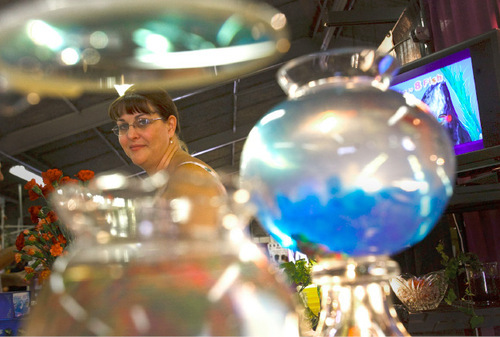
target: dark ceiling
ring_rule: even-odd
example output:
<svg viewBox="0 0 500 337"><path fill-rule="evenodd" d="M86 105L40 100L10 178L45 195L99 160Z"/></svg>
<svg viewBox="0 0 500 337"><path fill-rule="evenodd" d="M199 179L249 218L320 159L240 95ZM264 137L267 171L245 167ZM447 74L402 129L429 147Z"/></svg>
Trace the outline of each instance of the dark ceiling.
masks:
<svg viewBox="0 0 500 337"><path fill-rule="evenodd" d="M406 0L269 0L265 1L285 14L291 31L291 50L275 64L233 80L205 87L170 92L180 111L181 136L187 144L191 153L205 161L220 172L238 172L240 154L246 137L252 126L274 105L287 97L275 81L276 70L285 61L298 56L317 51L347 46L365 46L378 47L393 27L403 11L412 1ZM10 91L3 91L0 82L0 158L5 179L0 185L0 194L5 203L8 216L7 225L16 225L19 203L19 185L26 183L8 173L9 166L20 164L39 172L52 168L59 168L67 175L72 175L82 169L89 169L99 173L107 171L120 170L135 174L143 172L140 168L132 164L122 151L117 138L111 131L113 124L107 117L107 107L118 95L112 94L86 93L77 98L58 97L42 98L38 104L30 105L24 94ZM7 5L20 0L0 0L0 11ZM21 197L26 198L26 190Z"/></svg>

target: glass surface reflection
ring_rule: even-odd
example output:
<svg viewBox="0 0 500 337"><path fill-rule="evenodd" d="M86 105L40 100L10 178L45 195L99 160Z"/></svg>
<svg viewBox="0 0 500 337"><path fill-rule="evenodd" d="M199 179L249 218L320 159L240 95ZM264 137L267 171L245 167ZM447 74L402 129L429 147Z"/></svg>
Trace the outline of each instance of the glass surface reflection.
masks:
<svg viewBox="0 0 500 337"><path fill-rule="evenodd" d="M183 181L190 182L198 192L196 198L182 197L170 200L156 199L156 188L165 183L164 176L155 176L160 181L123 179L118 175L96 177L94 186L86 190L76 186L65 188L53 202L58 205L58 213L76 233L77 239L69 254L57 260L50 281L43 289L25 327L27 335L169 335L183 336L206 335L298 336L298 320L288 289L279 283L274 270L270 269L266 257L243 233L244 204L238 201L245 200L243 190L227 188L229 198L208 200L202 196L206 182L186 176ZM205 223L196 216L196 222L190 221L200 205L211 207L220 214L217 225Z"/></svg>
<svg viewBox="0 0 500 337"><path fill-rule="evenodd" d="M3 75L13 89L49 95L58 95L74 96L86 91L114 90L114 85L131 84L150 88L161 86L171 89L205 84L230 78L262 67L289 50L289 43L285 16L266 4L249 1L219 1L195 0L187 2L166 0L162 1L148 0L138 2L131 0L85 1L66 0L56 2L38 1L25 5L13 7L0 15L0 63Z"/></svg>

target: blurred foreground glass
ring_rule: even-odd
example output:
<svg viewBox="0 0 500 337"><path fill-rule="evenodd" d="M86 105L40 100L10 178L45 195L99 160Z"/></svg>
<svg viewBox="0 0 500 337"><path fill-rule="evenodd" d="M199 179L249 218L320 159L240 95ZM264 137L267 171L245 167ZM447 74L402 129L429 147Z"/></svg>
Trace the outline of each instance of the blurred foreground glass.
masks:
<svg viewBox="0 0 500 337"><path fill-rule="evenodd" d="M26 335L173 335L177 336L210 335L298 336L298 325L294 307L290 295L278 281L265 256L243 233L243 226L249 210L240 202L245 200L245 191L228 188L227 197L212 196L213 180L202 181L197 177L184 176L182 186L190 190L171 199L159 198L158 187L164 185L169 178L161 175L143 180L136 180L117 174L96 177L89 188L66 185L52 200L60 217L76 234L77 239L67 255L59 258L26 323L25 329Z"/></svg>
<svg viewBox="0 0 500 337"><path fill-rule="evenodd" d="M43 95L77 96L87 91L115 91L115 85L132 84L145 89L160 87L171 89L198 86L229 79L263 67L287 52L290 46L285 15L266 4L249 0L191 0L187 1L169 0L87 0L61 0L57 1L37 0L13 5L0 13L0 79L7 83L8 88L25 92L33 92Z"/></svg>
<svg viewBox="0 0 500 337"><path fill-rule="evenodd" d="M271 109L252 129L244 145L241 162L242 187L250 189L260 222L283 247L301 251L319 260L313 268L313 282L323 287L322 309L316 334L325 336L342 335L397 335L406 334L387 298L390 293L389 279L399 274L398 265L386 257L421 241L431 230L441 215L454 188L455 158L449 137L424 104L409 95L404 96L388 89L391 77L399 67L393 58L370 49L359 48L334 50L304 56L290 61L278 71L277 79L290 98Z"/></svg>

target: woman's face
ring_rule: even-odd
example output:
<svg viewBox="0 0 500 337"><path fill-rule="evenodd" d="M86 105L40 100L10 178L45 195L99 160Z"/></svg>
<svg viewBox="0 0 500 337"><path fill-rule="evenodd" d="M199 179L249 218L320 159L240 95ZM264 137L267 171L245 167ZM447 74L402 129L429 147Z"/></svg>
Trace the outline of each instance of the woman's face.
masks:
<svg viewBox="0 0 500 337"><path fill-rule="evenodd" d="M137 114L124 114L117 120L117 124L129 124L129 128L127 133L119 136L119 142L126 154L132 161L135 164L141 167L148 172L155 172L162 168L160 164L167 154L167 150L171 139L175 134L176 118L171 115L166 121L160 120L152 121L148 126L142 129L133 126L131 125L139 119L145 118L150 120L160 118L160 114L135 113Z"/></svg>

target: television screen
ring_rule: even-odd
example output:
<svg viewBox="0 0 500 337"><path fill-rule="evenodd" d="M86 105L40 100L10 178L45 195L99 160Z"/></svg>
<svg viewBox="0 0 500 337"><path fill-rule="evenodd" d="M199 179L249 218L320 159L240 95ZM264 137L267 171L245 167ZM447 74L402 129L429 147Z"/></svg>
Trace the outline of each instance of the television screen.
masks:
<svg viewBox="0 0 500 337"><path fill-rule="evenodd" d="M428 105L431 112L443 127L447 130L457 155L483 149L483 135L475 80L470 49L466 48L402 73L394 78L391 84L391 89L399 92L412 94Z"/></svg>

